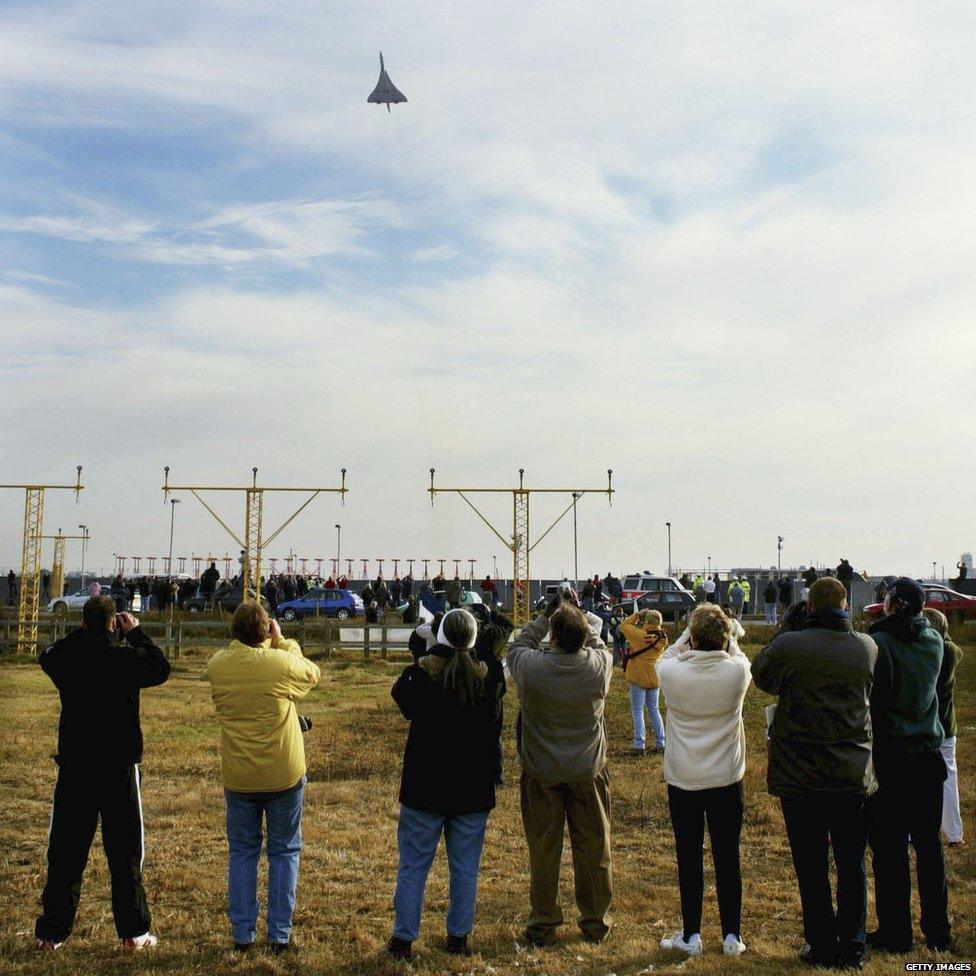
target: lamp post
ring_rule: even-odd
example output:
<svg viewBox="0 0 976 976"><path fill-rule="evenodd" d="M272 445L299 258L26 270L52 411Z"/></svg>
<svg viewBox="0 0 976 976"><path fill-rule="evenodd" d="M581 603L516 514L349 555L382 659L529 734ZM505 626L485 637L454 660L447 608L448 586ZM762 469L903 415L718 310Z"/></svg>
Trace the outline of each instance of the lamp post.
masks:
<svg viewBox="0 0 976 976"><path fill-rule="evenodd" d="M175 507L176 504L180 503L180 499L174 498L170 498L171 508L171 520L169 546L169 554L167 564L169 575L172 575L172 557L174 533Z"/></svg>
<svg viewBox="0 0 976 976"><path fill-rule="evenodd" d="M85 563L86 545L90 535L88 526L84 524L77 525L82 531L82 544L81 567L81 574L80 591L84 591L85 575Z"/></svg>
<svg viewBox="0 0 976 976"><path fill-rule="evenodd" d="M672 562L671 539L671 525L670 520L666 522L668 545L668 576L672 576Z"/></svg>
<svg viewBox="0 0 976 976"><path fill-rule="evenodd" d="M341 524L335 524L335 528L337 532L337 552L336 563L337 565L341 564Z"/></svg>
<svg viewBox="0 0 976 976"><path fill-rule="evenodd" d="M573 523L574 553L574 586L577 592L579 592L578 565L578 536L577 513L577 503L580 496L580 492L572 492Z"/></svg>
<svg viewBox="0 0 976 976"><path fill-rule="evenodd" d="M783 547L784 537L778 535L777 548L777 569L778 573L781 573L781 555Z"/></svg>

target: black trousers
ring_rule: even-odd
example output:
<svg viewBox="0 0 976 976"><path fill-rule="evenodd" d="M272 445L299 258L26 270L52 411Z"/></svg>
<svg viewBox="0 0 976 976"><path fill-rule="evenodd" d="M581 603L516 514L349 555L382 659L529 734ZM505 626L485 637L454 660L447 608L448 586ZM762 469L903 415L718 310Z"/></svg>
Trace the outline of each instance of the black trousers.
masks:
<svg viewBox="0 0 976 976"><path fill-rule="evenodd" d="M722 935L740 935L742 894L739 846L744 808L743 783L739 781L726 787L689 791L668 785L669 809L675 838L684 938L700 932L704 889L703 856L704 829L707 822L715 871Z"/></svg>
<svg viewBox="0 0 976 976"><path fill-rule="evenodd" d="M867 901L867 884L865 862L868 827L866 796L848 793L811 792L804 795L780 799L799 889L802 907L804 936L816 959L829 963L855 964L864 954ZM837 876L835 912L829 872L828 854L831 849L833 853Z"/></svg>
<svg viewBox="0 0 976 976"><path fill-rule="evenodd" d="M82 879L98 823L101 817L102 840L111 877L112 905L117 934L121 939L148 933L151 925L151 917L142 881L143 835L139 769L136 765L102 768L61 763L54 795L47 857L48 875L42 898L42 914L34 925L37 939L61 942L70 935L78 908Z"/></svg>
<svg viewBox="0 0 976 976"><path fill-rule="evenodd" d="M944 854L940 832L943 806L943 784L946 777L945 765L939 751L901 758L889 770L882 765L878 771L880 788L871 800L869 808L869 839L873 856L876 909L880 935L891 947L910 948L913 943L909 843L915 849L918 891L921 911L921 929L929 947L946 947L952 931L948 915L948 891Z"/></svg>

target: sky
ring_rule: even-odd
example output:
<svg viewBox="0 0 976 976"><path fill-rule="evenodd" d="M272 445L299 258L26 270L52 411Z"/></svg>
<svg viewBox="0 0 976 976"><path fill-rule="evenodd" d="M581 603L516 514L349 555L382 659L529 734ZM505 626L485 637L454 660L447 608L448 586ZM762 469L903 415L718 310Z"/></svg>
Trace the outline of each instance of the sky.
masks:
<svg viewBox="0 0 976 976"><path fill-rule="evenodd" d="M267 3L263 2L7 2L0 42L0 400L0 482L68 482L83 464L85 492L47 494L45 531L90 525L89 564L111 569L114 554L166 554L170 513L160 490L164 464L176 483L244 485L257 465L261 484L334 486L346 467L349 496L320 495L265 555L335 556L335 522L342 524L343 557L477 558L476 573L510 568L510 555L458 496L427 497L430 466L443 486L513 486L524 467L526 486L600 488L614 469L614 499L587 496L578 503L578 572L666 571L669 520L674 567L772 565L781 534L784 566L849 560L868 572L930 573L976 547L973 511L976 257L976 80L970 59L976 9L966 2L621 2ZM234 552L235 542L184 492L175 518L175 554ZM532 576L573 575L573 526L568 517L532 553ZM20 563L23 495L0 490L0 567ZM378 51L408 103L387 109L365 103L378 77ZM530 502L536 536L570 500L541 494ZM483 496L485 515L510 534L511 495ZM266 504L272 528L304 499L281 494ZM207 497L242 528L243 495Z"/></svg>

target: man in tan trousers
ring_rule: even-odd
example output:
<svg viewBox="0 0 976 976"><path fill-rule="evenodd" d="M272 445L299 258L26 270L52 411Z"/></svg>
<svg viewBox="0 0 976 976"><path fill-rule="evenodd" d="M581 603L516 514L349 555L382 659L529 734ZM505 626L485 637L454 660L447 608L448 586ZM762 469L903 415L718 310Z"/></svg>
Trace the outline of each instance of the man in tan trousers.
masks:
<svg viewBox="0 0 976 976"><path fill-rule="evenodd" d="M530 913L525 934L529 943L538 946L552 944L563 917L557 894L564 828L568 824L573 861L579 927L585 939L600 943L611 930L609 911L612 895L610 836L610 795L603 713L612 673L612 656L598 636L602 622L595 615L592 621L570 600L562 600L525 627L507 655L508 669L515 683L521 707L517 736L521 765L521 811L530 857ZM540 646L548 633L548 649Z"/></svg>

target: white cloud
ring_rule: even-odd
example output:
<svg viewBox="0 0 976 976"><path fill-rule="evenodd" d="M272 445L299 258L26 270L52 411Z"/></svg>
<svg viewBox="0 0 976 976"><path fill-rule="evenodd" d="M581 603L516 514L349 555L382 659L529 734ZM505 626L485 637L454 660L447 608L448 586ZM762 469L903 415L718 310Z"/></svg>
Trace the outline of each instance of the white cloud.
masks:
<svg viewBox="0 0 976 976"><path fill-rule="evenodd" d="M395 207L380 199L354 199L342 200L281 200L225 209L199 220L153 222L110 210L91 200L77 201L81 215L33 215L13 216L0 214L0 232L36 235L83 243L96 243L118 247L127 259L137 258L154 263L201 266L238 266L249 263L303 267L316 259L339 254L369 256L370 250L361 243L368 229L403 226Z"/></svg>

